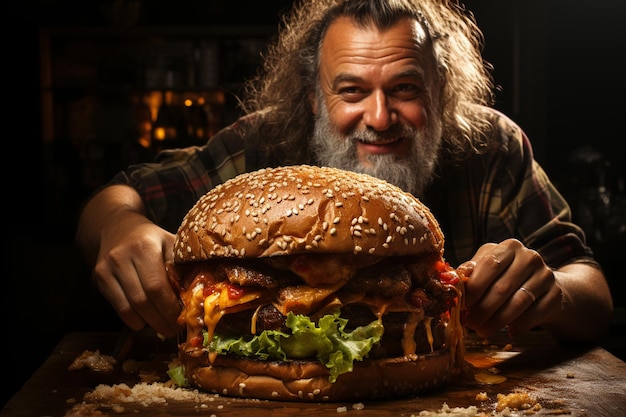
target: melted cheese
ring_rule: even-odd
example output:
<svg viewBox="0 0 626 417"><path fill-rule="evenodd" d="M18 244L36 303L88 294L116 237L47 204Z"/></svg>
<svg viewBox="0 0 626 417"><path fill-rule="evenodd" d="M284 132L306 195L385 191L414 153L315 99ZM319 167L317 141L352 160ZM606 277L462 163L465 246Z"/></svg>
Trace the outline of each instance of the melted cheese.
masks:
<svg viewBox="0 0 626 417"><path fill-rule="evenodd" d="M430 348L431 352L435 351L434 350L434 339L433 337L431 324L432 322L432 317L428 317L424 319L425 330L426 329L427 338Z"/></svg>
<svg viewBox="0 0 626 417"><path fill-rule="evenodd" d="M261 309L262 305L259 305L255 310L251 318L250 332L251 334L255 334L256 332L256 325L258 317L259 310Z"/></svg>
<svg viewBox="0 0 626 417"><path fill-rule="evenodd" d="M277 301L272 305L285 316L290 312L297 314L308 314L318 308L323 301L335 292L345 284L342 282L338 282L333 285L324 287L313 288L307 285L291 286L285 288L281 290Z"/></svg>
<svg viewBox="0 0 626 417"><path fill-rule="evenodd" d="M249 291L245 293L240 297L236 298L230 298L228 286L223 283L216 284L216 291L210 294L203 299L204 310L204 314L203 318L205 326L207 330L207 337L210 342L212 340L215 330L219 321L226 313L238 310L238 308L259 299L262 295L262 291ZM209 358L211 362L215 359L216 355L210 354Z"/></svg>
<svg viewBox="0 0 626 417"><path fill-rule="evenodd" d="M217 301L220 297L220 293L212 293L204 299L204 322L208 332L208 341L212 340L216 326L219 321L224 314L224 310L220 306Z"/></svg>
<svg viewBox="0 0 626 417"><path fill-rule="evenodd" d="M404 328L401 343L403 350L404 356L414 355L416 351L416 343L414 338L416 329L419 323L420 319L416 313L410 313L408 317L407 322Z"/></svg>
<svg viewBox="0 0 626 417"><path fill-rule="evenodd" d="M446 342L449 347L451 354L452 366L460 369L464 369L466 365L464 360L465 354L465 335L464 328L461 322L461 312L464 304L463 291L463 287L462 283L452 286L457 293L456 304L451 307L445 329Z"/></svg>

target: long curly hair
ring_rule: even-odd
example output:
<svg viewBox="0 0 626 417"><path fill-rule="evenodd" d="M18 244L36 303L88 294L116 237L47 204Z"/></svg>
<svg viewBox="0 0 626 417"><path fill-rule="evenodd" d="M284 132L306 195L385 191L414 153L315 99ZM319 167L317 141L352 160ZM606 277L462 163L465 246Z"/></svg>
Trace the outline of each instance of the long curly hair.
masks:
<svg viewBox="0 0 626 417"><path fill-rule="evenodd" d="M486 134L489 124L480 109L492 104L494 100L491 67L482 57L483 37L474 17L462 4L451 0L296 0L290 12L282 17L276 38L270 43L258 74L245 83L241 108L247 113L270 110L258 133L273 156L282 163L302 163L310 160L309 142L313 129L314 120L309 95L316 87L318 81L319 55L322 40L328 26L339 17L348 16L359 24L372 24L385 29L405 17L415 18L427 29L433 42L439 85L441 95L443 138L442 150L448 159L457 160L470 153L479 152L486 147Z"/></svg>

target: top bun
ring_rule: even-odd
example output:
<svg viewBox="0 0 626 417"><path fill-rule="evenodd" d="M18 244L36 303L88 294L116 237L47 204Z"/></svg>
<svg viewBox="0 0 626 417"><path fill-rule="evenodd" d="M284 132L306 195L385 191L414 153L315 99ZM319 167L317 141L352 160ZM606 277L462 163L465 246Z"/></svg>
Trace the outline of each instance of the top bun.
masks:
<svg viewBox="0 0 626 417"><path fill-rule="evenodd" d="M384 256L413 255L436 252L442 255L444 238L436 220L428 208L412 195L389 183L371 176L332 168L299 165L274 168L267 168L237 176L217 186L201 197L184 218L178 230L174 248L174 263L183 263L226 257L237 258L253 258L308 253L316 254L323 253Z"/></svg>

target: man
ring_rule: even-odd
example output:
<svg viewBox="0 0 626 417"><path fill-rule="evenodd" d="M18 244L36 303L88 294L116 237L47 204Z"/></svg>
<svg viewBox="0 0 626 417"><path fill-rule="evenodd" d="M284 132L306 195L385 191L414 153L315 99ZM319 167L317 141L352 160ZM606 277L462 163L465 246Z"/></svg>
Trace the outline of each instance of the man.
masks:
<svg viewBox="0 0 626 417"><path fill-rule="evenodd" d="M513 335L540 326L561 340L587 341L599 338L608 328L612 311L611 296L603 274L584 241L584 233L572 223L570 209L533 158L530 143L520 128L506 117L486 106L493 101L491 78L480 54L480 33L473 20L452 2L441 0L312 0L299 3L285 21L282 32L264 62L264 75L250 82L243 108L249 114L217 134L204 146L163 152L154 163L132 167L118 175L86 204L78 224L77 241L89 263L94 266L94 283L129 327L138 330L148 325L165 336L173 336L180 307L166 277L164 263L172 257L173 236L185 213L208 189L240 173L262 167L304 163L333 166L367 173L386 179L417 195L434 211L446 236L446 258L471 276L466 285L466 325L485 338L504 327Z"/></svg>

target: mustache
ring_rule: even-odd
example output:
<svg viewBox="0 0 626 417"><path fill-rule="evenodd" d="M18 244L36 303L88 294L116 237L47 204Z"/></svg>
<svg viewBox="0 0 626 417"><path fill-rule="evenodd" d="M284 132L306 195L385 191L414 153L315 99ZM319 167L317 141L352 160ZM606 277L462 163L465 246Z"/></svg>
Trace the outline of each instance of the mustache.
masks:
<svg viewBox="0 0 626 417"><path fill-rule="evenodd" d="M378 131L369 129L358 131L355 130L348 135L348 139L368 143L387 142L404 137L415 137L418 133L416 129L411 126L404 124L390 126L390 128L384 131Z"/></svg>

